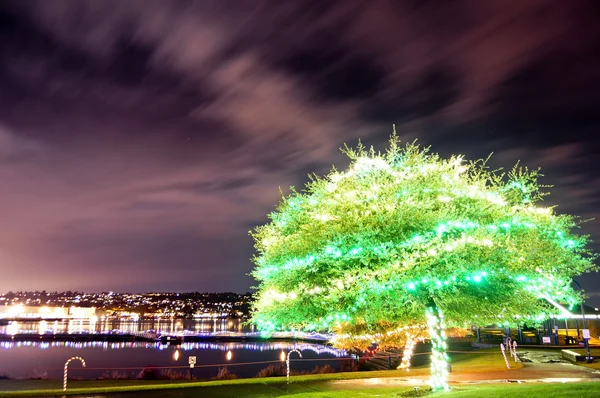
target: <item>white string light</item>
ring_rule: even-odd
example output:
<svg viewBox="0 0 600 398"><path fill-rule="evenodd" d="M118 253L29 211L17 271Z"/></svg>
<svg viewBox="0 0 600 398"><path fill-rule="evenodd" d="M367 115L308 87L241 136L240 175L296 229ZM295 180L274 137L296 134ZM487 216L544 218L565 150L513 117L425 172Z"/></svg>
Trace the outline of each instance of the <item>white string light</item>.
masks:
<svg viewBox="0 0 600 398"><path fill-rule="evenodd" d="M409 335L404 349L403 354L401 365L400 364L399 369L404 369L407 371L411 370L410 369L411 364L411 360L417 341L414 337Z"/></svg>
<svg viewBox="0 0 600 398"><path fill-rule="evenodd" d="M447 346L445 332L445 325L443 315L439 308L428 308L426 313L432 347L430 384L433 389L442 389L446 391L449 389L447 378L448 378L448 357L446 353Z"/></svg>

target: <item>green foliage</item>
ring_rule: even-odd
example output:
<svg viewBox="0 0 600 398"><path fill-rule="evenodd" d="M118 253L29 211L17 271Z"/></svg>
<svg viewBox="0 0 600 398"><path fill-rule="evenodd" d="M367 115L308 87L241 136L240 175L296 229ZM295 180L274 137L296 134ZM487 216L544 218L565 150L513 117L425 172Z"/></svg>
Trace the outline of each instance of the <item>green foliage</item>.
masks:
<svg viewBox="0 0 600 398"><path fill-rule="evenodd" d="M413 143L401 147L393 135L388 150L382 154L360 144L356 149L344 148L351 161L348 171L333 170L325 177L314 176L302 192L294 190L282 200L266 225L257 227L252 233L257 251L253 276L260 282L258 298L254 305L253 321L265 332L280 330L333 330L351 335L390 332L400 327L426 324L426 306L433 304L442 310L450 327L496 324L533 323L554 310L544 298L572 304L580 300L579 294L570 287L571 277L595 270L594 255L586 249L587 237L572 232L579 226L572 216L555 214L554 209L540 206L543 195L538 184L539 172L516 167L508 173L490 170L484 161L466 163L459 155L444 159Z"/></svg>

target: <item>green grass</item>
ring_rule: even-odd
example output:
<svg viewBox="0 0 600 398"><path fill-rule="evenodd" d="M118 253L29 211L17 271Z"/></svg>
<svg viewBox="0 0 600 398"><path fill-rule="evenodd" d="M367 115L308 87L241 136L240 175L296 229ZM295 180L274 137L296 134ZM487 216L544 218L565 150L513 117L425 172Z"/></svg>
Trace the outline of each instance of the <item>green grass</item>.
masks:
<svg viewBox="0 0 600 398"><path fill-rule="evenodd" d="M566 397L596 397L600 395L600 383L592 383L550 384L533 384L529 385L521 384L484 385L464 387L454 387L450 392L438 392L420 395L421 396L434 398L438 397L461 398L479 398L483 397L490 398L523 397L531 398ZM354 397L379 397L383 396L394 397L415 397L419 396L411 389L405 388L371 389L360 389L341 391L335 391L293 394L293 398L339 398L351 396Z"/></svg>
<svg viewBox="0 0 600 398"><path fill-rule="evenodd" d="M511 396L525 396L529 398L542 397L587 397L600 396L600 382L575 383L529 384L508 383L504 384L460 386L453 387L449 392L426 393L427 388L420 387L421 394L416 395L412 387L382 386L361 386L359 382L346 386L327 382L323 380L311 381L296 381L286 386L284 378L273 378L271 379L252 379L202 383L202 387L191 388L186 388L184 396L190 398L199 397L236 397L267 398L283 396L292 396L296 398L339 398L351 396L356 397L408 397L425 396L434 398L438 397L465 398L483 397L490 398L505 398ZM67 394L94 394L111 392L134 391L129 394L133 398L147 397L149 389L154 390L150 395L168 398L182 396L182 389L171 389L177 385L164 383L160 385L128 386L70 390ZM8 394L0 392L0 396L64 395L61 391L50 390L38 390L34 391L16 391ZM199 383L186 383L186 387L191 387ZM158 388L161 392L157 393Z"/></svg>
<svg viewBox="0 0 600 398"><path fill-rule="evenodd" d="M507 370L504 358L500 350L495 348L493 349L483 349L470 352L460 353L450 353L451 365L454 373L478 373L500 371ZM522 363L515 363L513 360L509 358L511 369L518 369L523 367Z"/></svg>
<svg viewBox="0 0 600 398"><path fill-rule="evenodd" d="M286 377L271 377L267 378L257 378L211 381L160 381L126 380L78 381L69 381L67 394L76 394L96 392L111 392L136 391L158 389L174 389L181 388L230 386L241 385L245 386L260 385L281 384L286 382ZM62 391L62 381L54 380L0 380L0 396L36 395L46 395ZM334 380L346 380L387 377L406 377L406 372L394 370L387 371L351 372L293 376L291 379L292 383L320 382Z"/></svg>
<svg viewBox="0 0 600 398"><path fill-rule="evenodd" d="M594 369L599 369L600 371L600 361L596 359L596 362L592 363L581 362L577 362L577 365L579 365ZM591 349L590 352L591 356L596 357L596 358L600 357L600 349ZM579 353L579 354L587 356L587 350L584 348L580 349L573 349L572 351Z"/></svg>

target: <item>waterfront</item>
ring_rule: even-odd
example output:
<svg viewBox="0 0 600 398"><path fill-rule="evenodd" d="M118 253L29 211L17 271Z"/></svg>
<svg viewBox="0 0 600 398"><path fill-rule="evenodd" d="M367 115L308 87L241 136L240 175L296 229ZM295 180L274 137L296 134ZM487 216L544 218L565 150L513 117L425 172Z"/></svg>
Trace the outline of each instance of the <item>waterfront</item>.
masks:
<svg viewBox="0 0 600 398"><path fill-rule="evenodd" d="M188 361L189 356L195 356L197 362L194 371L195 376L201 378L209 378L216 375L220 367L227 366L230 371L242 377L251 377L270 364L282 364L281 356L292 349L299 349L302 353L304 361L293 361L293 368L299 370L310 370L317 366L329 365L339 369L344 361L339 359L347 357L346 353L327 346L317 344L285 342L235 343L185 343L178 346L163 345L159 343L57 342L50 343L30 342L0 342L0 373L12 378L44 378L57 379L61 378L65 361L72 356L79 356L85 359L87 367L83 368L78 362L73 362L69 372L70 376L85 379L93 379L117 372L128 377L136 378L145 367L157 367L187 374L189 370Z"/></svg>
<svg viewBox="0 0 600 398"><path fill-rule="evenodd" d="M134 321L115 318L103 318L97 319L71 319L51 321L9 321L7 325L0 326L0 335L31 334L56 334L63 333L72 334L109 333L116 331L123 333L138 333L152 330L158 333L167 334L196 333L241 332L254 332L254 327L245 325L243 319L170 319L154 319Z"/></svg>
<svg viewBox="0 0 600 398"><path fill-rule="evenodd" d="M78 341L78 336L103 335L110 333L141 333L152 330L158 333L174 335L189 334L252 333L253 329L239 319L201 319L195 320L179 319L144 320L138 321L111 319L100 319L97 321L89 320L37 321L11 321L8 325L0 326L0 335L11 336L31 336L25 341L0 341L0 374L13 378L47 378L56 379L62 377L62 368L66 360L73 356L82 356L86 361L87 367L83 369L77 361L71 365L70 376L86 379L93 379L117 372L122 376L137 377L143 368L151 366L186 374L189 372L188 356L196 356L197 363L193 374L200 378L209 378L216 375L220 367L227 366L230 371L242 377L251 377L270 364L281 363L281 355L295 348L301 350L304 359L293 366L299 370L310 370L317 366L329 365L335 368L340 368L346 353L324 345L298 342L271 342L267 341L251 342L184 342L178 345L163 344L159 342L130 342ZM56 335L72 335L73 341L36 341L39 336Z"/></svg>

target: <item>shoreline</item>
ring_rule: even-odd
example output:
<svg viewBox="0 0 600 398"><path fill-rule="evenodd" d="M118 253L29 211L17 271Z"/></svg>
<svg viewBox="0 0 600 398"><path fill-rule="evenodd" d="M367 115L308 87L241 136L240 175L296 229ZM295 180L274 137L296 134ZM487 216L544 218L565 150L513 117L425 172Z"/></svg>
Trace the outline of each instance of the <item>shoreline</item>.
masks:
<svg viewBox="0 0 600 398"><path fill-rule="evenodd" d="M263 337L259 335L224 334L190 335L181 336L177 335L163 335L159 337L154 337L138 335L126 333L113 333L77 334L60 333L56 334L16 334L12 335L0 334L0 342L141 342L160 343L172 345L180 345L184 343L209 342L260 342L279 341L286 342L299 341L319 344L328 345L328 340L324 338L295 336L279 336Z"/></svg>

